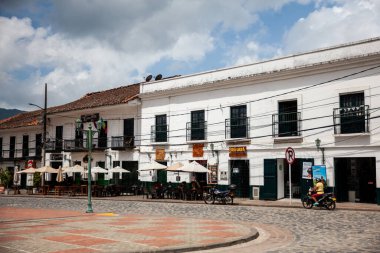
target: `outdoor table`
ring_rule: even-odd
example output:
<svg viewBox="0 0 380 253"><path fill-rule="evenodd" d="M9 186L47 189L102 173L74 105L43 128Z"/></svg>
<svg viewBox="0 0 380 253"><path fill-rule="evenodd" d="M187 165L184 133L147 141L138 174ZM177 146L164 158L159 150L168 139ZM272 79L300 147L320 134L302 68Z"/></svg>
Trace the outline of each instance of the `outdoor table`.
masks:
<svg viewBox="0 0 380 253"><path fill-rule="evenodd" d="M61 193L65 193L63 192L67 191L67 186L55 186L54 189L55 195L61 195Z"/></svg>
<svg viewBox="0 0 380 253"><path fill-rule="evenodd" d="M43 186L42 187L42 193L43 195L47 195L50 190L50 185L45 185Z"/></svg>

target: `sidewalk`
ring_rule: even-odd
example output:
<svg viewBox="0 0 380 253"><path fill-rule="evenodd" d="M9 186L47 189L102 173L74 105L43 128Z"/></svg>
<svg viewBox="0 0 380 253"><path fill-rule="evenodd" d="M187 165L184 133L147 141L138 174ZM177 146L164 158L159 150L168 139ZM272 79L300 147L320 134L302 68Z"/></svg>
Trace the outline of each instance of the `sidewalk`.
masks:
<svg viewBox="0 0 380 253"><path fill-rule="evenodd" d="M300 199L294 199L290 202L288 198L274 201L258 200L253 200L246 198L234 198L234 205L249 206L275 207L288 208L303 208L302 204ZM139 201L158 202L181 203L206 204L202 201L187 201L175 199L147 199L140 195L135 196L127 196L105 197L91 197L94 199L101 199L113 201ZM363 203L347 202L339 202L335 205L337 210L367 211L380 211L380 205L374 204ZM21 194L15 195L11 194L10 196L24 196L42 198L87 198L87 196L69 196L65 195L61 196L53 195L27 195ZM2 196L6 197L8 195L0 195L0 197Z"/></svg>
<svg viewBox="0 0 380 253"><path fill-rule="evenodd" d="M251 225L229 221L225 221L206 219L168 217L154 217L145 215L104 213L85 214L81 212L45 209L32 209L8 207L0 207L0 252L6 253L11 252L67 253L84 252L178 252L200 250L229 246L249 241L258 237L258 231Z"/></svg>

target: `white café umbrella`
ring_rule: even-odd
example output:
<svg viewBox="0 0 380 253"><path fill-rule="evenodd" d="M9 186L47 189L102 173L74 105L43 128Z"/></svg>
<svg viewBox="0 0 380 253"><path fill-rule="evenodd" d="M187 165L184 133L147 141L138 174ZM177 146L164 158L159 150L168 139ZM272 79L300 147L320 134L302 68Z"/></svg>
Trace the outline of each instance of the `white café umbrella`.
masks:
<svg viewBox="0 0 380 253"><path fill-rule="evenodd" d="M58 173L58 170L51 167L52 166L46 165L48 166L44 166L36 169L35 172L46 173Z"/></svg>
<svg viewBox="0 0 380 253"><path fill-rule="evenodd" d="M127 170L120 167L121 166L117 166L108 170L108 173L129 173L131 172Z"/></svg>
<svg viewBox="0 0 380 253"><path fill-rule="evenodd" d="M113 179L113 173L120 173L119 175L119 179L122 179L122 173L129 173L131 172L127 170L120 167L121 166L117 166L108 170L109 179Z"/></svg>
<svg viewBox="0 0 380 253"><path fill-rule="evenodd" d="M85 168L79 165L74 165L76 166L68 167L64 167L63 170L64 173L84 173L85 170L83 169Z"/></svg>
<svg viewBox="0 0 380 253"><path fill-rule="evenodd" d="M19 167L17 166L16 165L14 169L14 173L13 184L16 185L20 185L20 177L18 173L16 172L19 172Z"/></svg>
<svg viewBox="0 0 380 253"><path fill-rule="evenodd" d="M192 163L187 164L180 168L181 171L186 172L203 173L210 173L212 172L205 167L201 165L195 161L191 162Z"/></svg>
<svg viewBox="0 0 380 253"><path fill-rule="evenodd" d="M63 168L62 170L61 165L58 169L56 180L57 182L61 182L64 181L63 176Z"/></svg>
<svg viewBox="0 0 380 253"><path fill-rule="evenodd" d="M36 170L37 169L32 167L24 170L22 170L17 172L17 174L33 174L37 172Z"/></svg>
<svg viewBox="0 0 380 253"><path fill-rule="evenodd" d="M171 165L166 168L167 171L172 171L177 172L181 171L181 169L184 165L183 163L179 162L176 163Z"/></svg>
<svg viewBox="0 0 380 253"><path fill-rule="evenodd" d="M138 171L142 171L155 170L162 170L167 168L167 166L161 164L155 161L152 161L152 162L145 164L142 165L141 168L138 169Z"/></svg>
<svg viewBox="0 0 380 253"><path fill-rule="evenodd" d="M101 173L105 174L108 173L108 170L105 169L98 166L91 168L91 173Z"/></svg>

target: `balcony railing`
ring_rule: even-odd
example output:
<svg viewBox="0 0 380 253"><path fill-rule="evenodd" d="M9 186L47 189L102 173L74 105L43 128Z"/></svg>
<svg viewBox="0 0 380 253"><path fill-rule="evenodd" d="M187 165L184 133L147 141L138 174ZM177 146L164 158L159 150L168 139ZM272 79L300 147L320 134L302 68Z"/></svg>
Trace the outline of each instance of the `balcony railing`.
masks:
<svg viewBox="0 0 380 253"><path fill-rule="evenodd" d="M63 143L62 140L61 140L55 139L57 140L49 140L49 141L45 143L45 148L47 152L58 152L62 151L63 147Z"/></svg>
<svg viewBox="0 0 380 253"><path fill-rule="evenodd" d="M290 112L292 113L287 113L273 114L272 117L272 133L273 137L286 137L297 136L301 136L301 113L299 112Z"/></svg>
<svg viewBox="0 0 380 253"><path fill-rule="evenodd" d="M69 140L64 140L63 145L63 150L66 151L83 151L87 148L86 146L87 144L85 139L73 139Z"/></svg>
<svg viewBox="0 0 380 253"><path fill-rule="evenodd" d="M225 122L225 137L226 139L243 138L249 138L249 118L247 117L243 117L239 118L234 118L226 119Z"/></svg>
<svg viewBox="0 0 380 253"><path fill-rule="evenodd" d="M155 125L151 126L151 142L155 143L158 142L167 142L168 140L168 125Z"/></svg>
<svg viewBox="0 0 380 253"><path fill-rule="evenodd" d="M133 148L134 146L134 137L128 136L112 136L111 139L111 148L114 149L118 149Z"/></svg>
<svg viewBox="0 0 380 253"><path fill-rule="evenodd" d="M337 134L364 133L369 133L369 118L370 120L369 105L360 105L362 106L351 107L335 108L333 112L334 128L334 133Z"/></svg>
<svg viewBox="0 0 380 253"><path fill-rule="evenodd" d="M207 122L205 121L201 122L187 122L186 127L186 137L187 141L205 140L207 139L206 134L207 126Z"/></svg>

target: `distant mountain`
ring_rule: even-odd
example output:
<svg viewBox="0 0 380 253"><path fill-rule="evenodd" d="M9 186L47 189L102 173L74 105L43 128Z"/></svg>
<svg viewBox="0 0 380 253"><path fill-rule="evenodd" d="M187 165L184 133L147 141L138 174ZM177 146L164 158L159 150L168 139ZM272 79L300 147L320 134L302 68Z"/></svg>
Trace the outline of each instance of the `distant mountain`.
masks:
<svg viewBox="0 0 380 253"><path fill-rule="evenodd" d="M20 113L21 113L25 112L17 109L8 109L0 108L0 120L16 115Z"/></svg>

